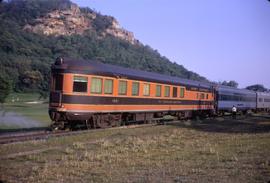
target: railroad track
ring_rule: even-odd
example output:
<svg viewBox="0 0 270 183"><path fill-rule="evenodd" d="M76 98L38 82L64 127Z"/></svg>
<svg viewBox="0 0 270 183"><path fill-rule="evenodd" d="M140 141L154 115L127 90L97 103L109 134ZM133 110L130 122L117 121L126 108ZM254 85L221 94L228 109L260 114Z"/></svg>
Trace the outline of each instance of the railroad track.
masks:
<svg viewBox="0 0 270 183"><path fill-rule="evenodd" d="M63 136L67 135L73 132L62 131L64 132L59 131L59 132L40 131L38 132L28 132L22 133L24 132L16 133L15 132L3 135L0 136L0 144L5 144L19 142L27 141L32 140L38 140L47 139L51 137Z"/></svg>
<svg viewBox="0 0 270 183"><path fill-rule="evenodd" d="M11 132L0 135L0 144L6 144L34 140L45 140L50 138L66 136L72 135L76 135L86 133L98 131L107 130L114 130L124 128L137 128L149 126L153 126L161 123L152 123L150 124L136 124L124 126L116 127L101 129L77 130L79 131L51 131L45 130L41 131L21 132ZM253 117L259 117L270 118L270 116L268 115L260 115L254 114L250 116ZM164 121L163 125L164 124L168 124L178 122L180 122L176 120L172 120L167 121Z"/></svg>
<svg viewBox="0 0 270 183"><path fill-rule="evenodd" d="M45 140L50 138L66 136L83 134L84 133L94 132L98 131L107 130L114 130L124 128L138 128L142 127L158 125L156 124L135 124L137 125L132 125L116 127L103 129L92 129L88 130L68 131L45 131L27 132L13 132L1 135L0 136L0 144L6 144L20 142L28 141L33 140Z"/></svg>

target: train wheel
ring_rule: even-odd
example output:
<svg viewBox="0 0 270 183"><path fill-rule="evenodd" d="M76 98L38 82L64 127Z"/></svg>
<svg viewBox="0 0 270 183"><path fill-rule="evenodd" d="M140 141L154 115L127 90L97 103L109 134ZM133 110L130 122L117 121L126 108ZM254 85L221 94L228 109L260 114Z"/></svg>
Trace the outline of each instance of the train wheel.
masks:
<svg viewBox="0 0 270 183"><path fill-rule="evenodd" d="M95 115L94 117L94 121L96 125L96 127L101 128L108 128L112 126L112 125L108 117L108 115L104 115L100 114L102 115Z"/></svg>
<svg viewBox="0 0 270 183"><path fill-rule="evenodd" d="M110 115L109 117L110 123L111 121L111 126L116 127L116 126L120 126L121 124L121 114L112 114L114 115Z"/></svg>
<svg viewBox="0 0 270 183"><path fill-rule="evenodd" d="M52 131L63 130L65 129L65 122L63 121L57 121L59 122L55 122L50 126L50 130Z"/></svg>

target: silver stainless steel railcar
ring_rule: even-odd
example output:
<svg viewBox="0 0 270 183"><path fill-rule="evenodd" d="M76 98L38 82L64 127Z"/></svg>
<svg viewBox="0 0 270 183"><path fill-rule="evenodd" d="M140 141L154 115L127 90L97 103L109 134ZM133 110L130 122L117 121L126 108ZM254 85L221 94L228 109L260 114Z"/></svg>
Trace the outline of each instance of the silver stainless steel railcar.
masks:
<svg viewBox="0 0 270 183"><path fill-rule="evenodd" d="M262 110L269 111L270 109L270 93L262 92L257 92L257 110Z"/></svg>
<svg viewBox="0 0 270 183"><path fill-rule="evenodd" d="M242 111L255 110L256 108L256 93L253 91L248 90L244 89L240 89L224 86L220 85L218 86L217 87L217 110L220 112L228 111L230 112L233 106L236 106L238 110L238 111Z"/></svg>

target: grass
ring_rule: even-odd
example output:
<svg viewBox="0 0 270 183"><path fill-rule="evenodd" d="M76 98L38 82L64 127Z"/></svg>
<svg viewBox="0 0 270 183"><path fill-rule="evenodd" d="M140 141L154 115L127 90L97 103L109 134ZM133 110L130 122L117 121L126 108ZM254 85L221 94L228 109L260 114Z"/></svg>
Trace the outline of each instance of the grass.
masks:
<svg viewBox="0 0 270 183"><path fill-rule="evenodd" d="M4 109L6 112L10 112L21 115L22 116L28 119L35 121L41 122L43 124L40 126L47 126L50 124L51 120L49 119L48 110L48 102L46 101L39 100L39 95L35 93L13 93L9 95L9 96L6 103L4 105ZM0 129L15 129L19 127L15 124L11 123L7 123L3 124L0 123ZM37 103L27 103L30 102L34 102L32 101L37 101Z"/></svg>
<svg viewBox="0 0 270 183"><path fill-rule="evenodd" d="M8 97L6 101L6 103L10 104L13 103L31 102L32 101L39 100L39 94L37 93L11 93Z"/></svg>
<svg viewBox="0 0 270 183"><path fill-rule="evenodd" d="M129 129L110 129L87 133L75 136L56 138L52 138L45 141L37 141L5 145L0 145L0 157L2 157L0 165L0 180L10 182L266 182L270 180L270 120L265 118L255 117L237 119L236 121L229 118L208 119L200 122L190 121L179 123L174 123L169 125ZM8 155L17 153L19 152L29 152L29 154L7 158ZM46 150L36 153L34 152L41 149Z"/></svg>

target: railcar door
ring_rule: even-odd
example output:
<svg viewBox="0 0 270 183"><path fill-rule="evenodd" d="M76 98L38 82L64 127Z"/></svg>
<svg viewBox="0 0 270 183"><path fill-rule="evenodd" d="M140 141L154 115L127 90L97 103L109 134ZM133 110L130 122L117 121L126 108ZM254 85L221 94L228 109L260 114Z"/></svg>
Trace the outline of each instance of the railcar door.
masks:
<svg viewBox="0 0 270 183"><path fill-rule="evenodd" d="M63 75L61 74L53 74L52 76L51 83L50 100L50 106L54 107L58 107L61 106L62 97L63 85Z"/></svg>

